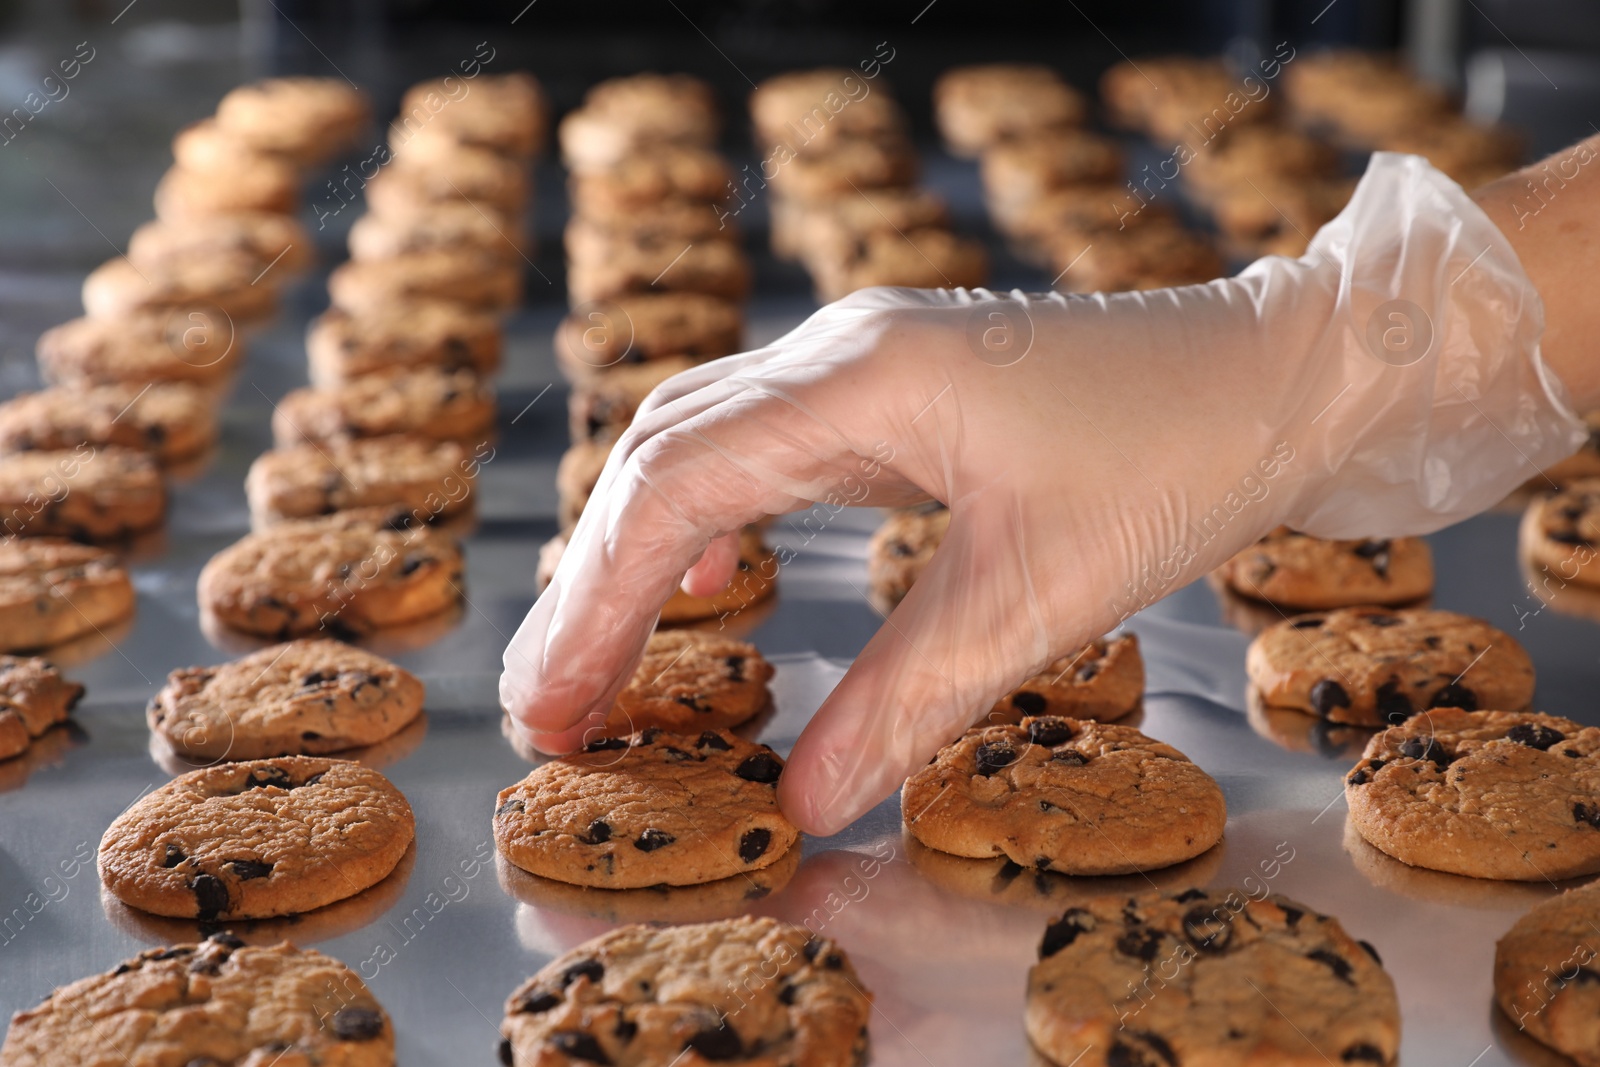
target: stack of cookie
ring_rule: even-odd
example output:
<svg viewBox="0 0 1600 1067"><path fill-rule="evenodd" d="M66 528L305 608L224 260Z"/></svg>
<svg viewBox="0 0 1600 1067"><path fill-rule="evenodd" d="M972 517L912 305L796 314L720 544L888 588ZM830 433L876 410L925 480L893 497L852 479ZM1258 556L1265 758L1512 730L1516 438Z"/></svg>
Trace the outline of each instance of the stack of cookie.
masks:
<svg viewBox="0 0 1600 1067"><path fill-rule="evenodd" d="M761 169L741 189L740 203L771 185L772 250L780 258L800 262L810 273L820 301L830 302L867 286L976 287L986 283L989 264L981 244L951 232L946 204L939 196L916 186L917 158L907 134L905 116L885 85L843 69L822 69L778 75L761 83L750 96L750 108Z"/></svg>

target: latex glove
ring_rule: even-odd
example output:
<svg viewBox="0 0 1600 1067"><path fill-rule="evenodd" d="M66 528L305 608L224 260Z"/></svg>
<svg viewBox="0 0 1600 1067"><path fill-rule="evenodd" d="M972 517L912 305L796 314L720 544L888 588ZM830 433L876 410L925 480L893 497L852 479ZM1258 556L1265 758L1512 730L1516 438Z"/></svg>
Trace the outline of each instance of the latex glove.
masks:
<svg viewBox="0 0 1600 1067"><path fill-rule="evenodd" d="M769 347L686 371L657 389L613 452L555 575L506 650L501 701L551 752L571 749L629 675L661 606L682 578L692 593L722 586L733 571L733 532L750 521L828 500L891 506L930 496L949 504L953 521L941 549L799 738L779 787L784 811L807 832L833 833L866 811L1021 680L1144 605L1194 580L1281 522L1322 537L1396 536L1430 531L1487 507L1543 464L1573 452L1584 433L1538 354L1543 308L1503 236L1459 188L1417 157L1378 154L1347 210L1318 234L1303 259L1264 258L1235 278L1167 291L1076 296L868 289L827 307ZM1413 340L1430 331L1433 340L1420 359L1390 311L1410 311Z"/></svg>

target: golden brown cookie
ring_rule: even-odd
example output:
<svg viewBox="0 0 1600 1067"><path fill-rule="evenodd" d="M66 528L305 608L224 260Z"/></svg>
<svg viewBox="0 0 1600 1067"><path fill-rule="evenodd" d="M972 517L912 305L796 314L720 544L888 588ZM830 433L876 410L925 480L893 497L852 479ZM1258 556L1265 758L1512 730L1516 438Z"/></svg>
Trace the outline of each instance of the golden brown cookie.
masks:
<svg viewBox="0 0 1600 1067"><path fill-rule="evenodd" d="M523 164L492 151L462 146L452 153L420 159L400 146L395 149L393 161L369 181L364 190L370 209L378 215L405 214L408 210L438 204L482 209L506 219L519 219L529 200L529 177Z"/></svg>
<svg viewBox="0 0 1600 1067"><path fill-rule="evenodd" d="M679 734L736 727L767 709L772 699L767 685L775 671L753 645L709 632L679 629L652 632L641 661L629 682L616 698L602 730L609 736L626 735L652 727Z"/></svg>
<svg viewBox="0 0 1600 1067"><path fill-rule="evenodd" d="M1218 568L1219 577L1239 595L1285 608L1316 610L1359 605L1402 605L1427 597L1433 590L1432 556L1427 543L1418 538L1373 539L1337 541L1314 538L1280 527Z"/></svg>
<svg viewBox="0 0 1600 1067"><path fill-rule="evenodd" d="M1422 713L1373 737L1344 786L1352 824L1365 840L1388 855L1412 865L1471 877L1526 881L1557 880L1600 872L1600 729L1535 712L1473 711L1445 708Z"/></svg>
<svg viewBox="0 0 1600 1067"><path fill-rule="evenodd" d="M1600 963L1600 889L1592 885L1570 890L1535 907L1520 918L1495 945L1494 986L1496 1001L1518 1030L1567 1055L1582 1067L1600 1067Z"/></svg>
<svg viewBox="0 0 1600 1067"><path fill-rule="evenodd" d="M349 761L307 755L218 764L184 774L133 802L107 829L98 848L101 883L126 904L154 914L211 921L298 914L354 895L389 875L414 840L414 818L405 797L380 773Z"/></svg>
<svg viewBox="0 0 1600 1067"><path fill-rule="evenodd" d="M240 213L273 213L291 215L299 209L299 175L294 168L269 157L254 155L230 163L215 170L200 170L177 165L165 172L155 188L153 203L157 218L165 222L199 223Z"/></svg>
<svg viewBox="0 0 1600 1067"><path fill-rule="evenodd" d="M905 116L883 80L864 79L859 72L842 67L787 72L763 80L750 95L749 107L758 146L767 147L783 144L794 150L806 147L821 151L831 150L838 142L849 139L874 139L904 135L906 125Z"/></svg>
<svg viewBox="0 0 1600 1067"><path fill-rule="evenodd" d="M573 170L612 167L627 157L666 144L714 147L719 125L715 99L710 86L699 78L683 74L645 73L609 79L590 88L582 106L563 117L558 134L564 162Z"/></svg>
<svg viewBox="0 0 1600 1067"><path fill-rule="evenodd" d="M263 529L285 519L307 518L355 508L398 507L421 522L444 520L471 509L477 464L459 444L403 435L394 435L346 441L340 440L274 449L260 455L251 465L245 484L254 529Z"/></svg>
<svg viewBox="0 0 1600 1067"><path fill-rule="evenodd" d="M1144 670L1137 635L1126 633L1098 639L1058 659L996 703L985 719L986 723L1018 722L1029 716L1049 715L1106 722L1122 718L1140 706L1144 690Z"/></svg>
<svg viewBox="0 0 1600 1067"><path fill-rule="evenodd" d="M792 1064L796 1067L857 1067L869 1061L868 1028L871 1000L847 955L835 942L770 918L740 918L683 926L632 925L615 929L555 959L513 992L506 1002L500 1060L512 1067L581 1063L644 1067L715 1062Z"/></svg>
<svg viewBox="0 0 1600 1067"><path fill-rule="evenodd" d="M776 593L779 564L777 556L765 545L759 530L747 527L740 533L740 555L734 576L726 587L709 598L693 596L678 588L660 611L659 622L664 625L688 624L714 619L724 623L748 609L764 603ZM536 573L536 587L541 591L548 586L565 551L566 537L559 534L541 546Z"/></svg>
<svg viewBox="0 0 1600 1067"><path fill-rule="evenodd" d="M385 509L360 509L319 518L284 521L264 531L248 535L214 555L200 573L197 592L201 607L223 624L243 632L282 640L323 631L336 635L357 634L418 620L443 611L461 598L462 556L454 539L429 527L412 525L399 530L389 524L395 513Z"/></svg>
<svg viewBox="0 0 1600 1067"><path fill-rule="evenodd" d="M53 385L80 386L128 383L139 389L152 382L183 382L209 386L229 377L244 360L245 342L242 334L221 310L196 307L134 313L111 318L79 317L44 332L36 344L36 357L42 376Z"/></svg>
<svg viewBox="0 0 1600 1067"><path fill-rule="evenodd" d="M262 151L281 153L304 163L316 163L333 156L351 144L369 120L370 106L365 94L342 78L297 76L266 79L235 88L223 97L216 110L217 123L224 129Z"/></svg>
<svg viewBox="0 0 1600 1067"><path fill-rule="evenodd" d="M908 186L916 181L918 174L918 159L912 145L904 139L890 137L879 140L851 139L836 141L826 151L809 149L796 155L775 170L769 182L778 196L818 200L856 195L860 190Z"/></svg>
<svg viewBox="0 0 1600 1067"><path fill-rule="evenodd" d="M564 231L564 245L570 262L591 264L606 260L620 252L638 249L657 252L671 247L673 254L692 243L714 241L739 242L739 232L733 218L711 203L684 199L665 200L642 214L596 218L572 216Z"/></svg>
<svg viewBox="0 0 1600 1067"><path fill-rule="evenodd" d="M376 743L394 735L418 717L423 707L424 686L415 676L376 655L338 641L305 639L266 648L232 662L212 667L192 667L173 671L146 710L147 723L176 753L194 760L241 760L300 754L320 755Z"/></svg>
<svg viewBox="0 0 1600 1067"><path fill-rule="evenodd" d="M498 369L501 360L503 329L496 316L443 301L415 300L354 313L334 308L313 319L308 327L306 347L312 385L328 389L370 374L428 366L448 371L467 370L486 377Z"/></svg>
<svg viewBox="0 0 1600 1067"><path fill-rule="evenodd" d="M743 315L737 304L709 295L694 293L634 293L574 310L559 324L553 341L557 365L570 382L584 381L622 363L638 363L669 356L688 356L700 362L737 352L742 344Z"/></svg>
<svg viewBox="0 0 1600 1067"><path fill-rule="evenodd" d="M1522 710L1530 706L1534 691L1534 668L1528 655L1514 638L1483 621L1447 611L1346 608L1322 614L1299 615L1270 625L1251 644L1246 662L1250 680L1268 706L1293 709L1334 722L1370 726L1397 725L1424 709L1441 708Z"/></svg>
<svg viewBox="0 0 1600 1067"><path fill-rule="evenodd" d="M628 293L645 291L705 293L732 301L741 301L748 295L752 272L742 248L730 241L715 240L662 246L618 246L603 260L573 261L568 264L567 279L569 298L574 306L611 299Z"/></svg>
<svg viewBox="0 0 1600 1067"><path fill-rule="evenodd" d="M0 650L11 652L44 648L92 633L131 614L134 603L134 590L128 575L110 552L66 541L41 538L0 538Z"/></svg>
<svg viewBox="0 0 1600 1067"><path fill-rule="evenodd" d="M994 63L947 69L934 84L933 96L935 119L946 145L955 156L978 157L991 147L1079 126L1089 113L1084 96L1066 84L1055 70L1039 65L1016 63Z"/></svg>
<svg viewBox="0 0 1600 1067"><path fill-rule="evenodd" d="M939 752L932 762L907 780L902 791L902 813L908 831L928 847L973 859L1004 855L1020 865L1078 875L1122 874L1168 866L1200 855L1221 839L1226 818L1225 800L1218 784L1179 751L1126 726L1047 716L1025 718L1020 725L979 725Z"/></svg>
<svg viewBox="0 0 1600 1067"><path fill-rule="evenodd" d="M831 302L862 288L874 286L904 286L918 288L979 288L988 282L988 257L980 242L941 229L931 228L904 233L880 232L862 236L846 256L829 262L814 256L810 262L820 302Z"/></svg>
<svg viewBox="0 0 1600 1067"><path fill-rule="evenodd" d="M770 865L794 845L800 835L777 808L776 787L784 762L769 748L720 729L678 735L652 727L626 736L593 739L578 753L547 762L498 795L494 817L495 838L503 856L533 874L573 884L622 889L659 885L692 885L711 882Z"/></svg>
<svg viewBox="0 0 1600 1067"><path fill-rule="evenodd" d="M191 457L213 444L217 432L214 401L203 391L188 383L170 382L140 386L132 383L81 388L54 387L20 395L0 404L0 455L41 450L67 450L86 444L96 447L116 446L148 451L165 465Z"/></svg>
<svg viewBox="0 0 1600 1067"><path fill-rule="evenodd" d="M1543 570L1559 578L1563 584L1570 582L1583 587L1600 587L1600 563L1595 546L1600 543L1600 479L1579 479L1557 492L1534 500L1527 508L1519 532L1520 549L1535 571Z"/></svg>
<svg viewBox="0 0 1600 1067"><path fill-rule="evenodd" d="M135 230L129 241L127 259L140 268L161 268L173 262L191 259L207 260L242 255L251 258L262 272L272 268L267 277L278 279L303 270L315 260L315 247L309 235L294 218L283 214L259 212L240 212L199 220L157 220L145 223Z"/></svg>
<svg viewBox="0 0 1600 1067"><path fill-rule="evenodd" d="M403 143L411 152L452 153L457 145L487 148L513 157L526 158L540 151L548 137L548 105L542 85L529 73L521 71L504 74L475 73L470 79L452 77L421 82L408 89L401 102L399 116L389 130L391 143Z"/></svg>
<svg viewBox="0 0 1600 1067"><path fill-rule="evenodd" d="M429 366L368 374L332 388L301 388L285 396L275 407L273 419L274 441L281 449L305 442L321 443L405 433L430 440L480 444L493 430L495 407L493 387L469 370L448 371Z"/></svg>
<svg viewBox="0 0 1600 1067"><path fill-rule="evenodd" d="M1082 130L1065 129L992 146L983 154L980 172L988 202L1027 202L1035 200L1061 187L1117 181L1123 172L1125 161L1120 147L1110 138Z"/></svg>
<svg viewBox="0 0 1600 1067"><path fill-rule="evenodd" d="M868 573L871 590L891 606L902 599L931 560L948 530L951 517L949 510L941 504L931 504L894 511L872 536L868 546Z"/></svg>
<svg viewBox="0 0 1600 1067"><path fill-rule="evenodd" d="M733 172L725 159L713 150L683 145L661 145L646 152L626 157L614 165L603 169L576 171L570 176L569 191L574 213L602 220L617 215L646 213L659 203L677 200L720 202L732 192Z"/></svg>
<svg viewBox="0 0 1600 1067"><path fill-rule="evenodd" d="M687 357L665 357L635 364L623 363L610 368L603 374L575 383L569 395L569 428L572 441L614 441L631 424L636 413L651 391L674 375L696 366L696 361Z"/></svg>
<svg viewBox="0 0 1600 1067"><path fill-rule="evenodd" d="M392 210L387 213L372 211L356 220L349 231L347 242L353 260L381 260L421 253L443 252L484 254L501 259L512 265L525 262L532 251L533 239L525 233L517 217L484 210L476 203L443 201L426 203L413 210Z"/></svg>
<svg viewBox="0 0 1600 1067"><path fill-rule="evenodd" d="M232 320L241 323L271 315L277 304L276 278L261 278L262 266L249 255L236 253L194 258L176 258L155 264L136 265L125 258L110 259L90 273L83 283L82 301L89 317L120 318L148 311L160 312L219 309Z"/></svg>
<svg viewBox="0 0 1600 1067"><path fill-rule="evenodd" d="M26 751L33 740L54 726L65 721L84 693L83 685L66 681L53 665L44 659L0 655L0 760L9 759Z"/></svg>
<svg viewBox="0 0 1600 1067"><path fill-rule="evenodd" d="M341 1067L394 1067L394 1034L391 1020L354 971L330 957L283 942L271 947L248 946L232 933L218 933L199 943L149 949L109 971L54 990L44 1002L13 1017L0 1058L8 1067L65 1067L70 1064L271 1064L337 1064Z"/></svg>
<svg viewBox="0 0 1600 1067"><path fill-rule="evenodd" d="M520 268L501 257L480 251L442 251L415 252L383 260L349 261L334 270L327 279L332 306L354 314L371 313L391 306L429 299L454 302L468 308L500 312L516 305L521 297L522 281Z"/></svg>
<svg viewBox="0 0 1600 1067"><path fill-rule="evenodd" d="M116 447L93 448L82 444L73 450L25 452L0 459L0 528L6 536L63 537L86 542L116 541L159 526L166 514L166 493L160 469L148 453Z"/></svg>
<svg viewBox="0 0 1600 1067"><path fill-rule="evenodd" d="M816 201L776 198L770 206L772 251L778 258L798 260L808 265L839 261L853 256L856 242L868 235L948 228L950 211L943 197L922 187L869 189L847 196Z"/></svg>
<svg viewBox="0 0 1600 1067"><path fill-rule="evenodd" d="M1212 241L1204 234L1172 224L1154 223L1118 231L1083 233L1060 231L1042 238L1058 274L1055 285L1065 292L1108 292L1151 289L1201 283L1223 276L1227 270Z"/></svg>

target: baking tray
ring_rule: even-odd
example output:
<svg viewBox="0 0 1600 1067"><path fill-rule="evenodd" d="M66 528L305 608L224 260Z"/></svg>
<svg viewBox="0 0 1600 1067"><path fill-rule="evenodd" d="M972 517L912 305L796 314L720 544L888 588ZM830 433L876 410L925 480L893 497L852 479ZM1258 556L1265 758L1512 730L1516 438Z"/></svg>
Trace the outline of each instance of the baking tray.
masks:
<svg viewBox="0 0 1600 1067"><path fill-rule="evenodd" d="M695 919L741 911L778 916L840 940L876 997L871 1026L874 1064L932 1067L1027 1063L1021 1020L1026 972L1047 919L1080 896L1190 885L1268 887L1338 916L1353 934L1376 945L1398 986L1404 1021L1403 1063L1444 1067L1566 1063L1516 1033L1492 1005L1493 943L1518 916L1558 887L1483 882L1408 868L1368 848L1347 831L1341 781L1355 740L1296 716L1251 719L1244 697L1244 637L1203 582L1183 590L1130 621L1143 642L1150 682L1138 725L1185 752L1220 781L1231 812L1224 843L1178 869L1119 879L994 878L997 865L965 864L918 849L902 837L896 798L831 839L805 839L799 868L785 887L759 900L691 893L613 895L540 886L494 863L490 821L495 793L530 767L503 737L495 690L501 650L532 599L537 546L555 530L554 466L566 443L564 389L555 379L548 338L563 309L555 237L560 220L560 175L546 163L540 173L543 252L529 278L529 303L510 323L495 456L483 469L477 525L466 541L466 603L442 623L370 642L428 683L426 721L365 755L403 790L417 814L417 847L395 876L356 899L294 920L238 927L254 940L286 938L340 958L360 972L395 1019L400 1064L494 1064L503 998L552 956L629 918ZM72 728L55 731L27 757L0 765L0 1018L39 1002L53 987L104 969L148 946L196 936L196 925L138 915L102 894L91 858L104 827L128 804L170 777L150 752L142 708L171 669L231 658L201 633L193 589L201 565L249 525L241 484L250 459L270 445L271 402L304 380L303 323L323 305L320 276L293 289L283 314L250 337L251 351L223 417L223 444L201 472L177 483L166 533L137 546L130 560L140 599L132 624L58 655L69 675L89 686ZM161 143L187 115L157 92L117 102L138 119L139 145L74 156L41 135L11 184L25 193L1 208L14 232L60 239L75 250L54 266L0 268L0 392L32 385L31 340L38 330L76 314L76 285L110 243L120 240L149 210L128 188L161 168ZM775 708L758 735L783 752L881 620L865 600L865 543L879 516L848 511L815 538L777 524L769 536L797 547L770 612L755 620L751 638L776 662ZM1434 536L1440 607L1481 615L1523 640L1537 664L1540 708L1595 725L1596 624L1532 597L1515 565L1515 513L1486 514ZM761 259L749 333L752 345L782 334L810 309L793 272ZM963 229L981 216L973 167L931 153L925 179L950 196ZM1043 282L996 251L1000 283ZM79 104L113 107L113 67L97 100L86 79ZM328 252L338 248L338 229L320 236Z"/></svg>

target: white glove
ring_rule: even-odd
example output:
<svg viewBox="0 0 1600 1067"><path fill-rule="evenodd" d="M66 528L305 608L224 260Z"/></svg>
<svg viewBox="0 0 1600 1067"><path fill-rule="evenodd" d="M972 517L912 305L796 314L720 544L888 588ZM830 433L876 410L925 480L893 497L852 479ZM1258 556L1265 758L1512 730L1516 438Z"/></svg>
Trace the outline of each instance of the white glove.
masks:
<svg viewBox="0 0 1600 1067"><path fill-rule="evenodd" d="M1180 289L1082 296L870 288L825 308L769 347L688 370L657 389L613 453L549 588L534 606L505 653L501 702L550 752L573 748L628 677L661 606L681 580L694 594L721 587L731 575L741 525L826 500L897 506L930 496L950 505L953 522L939 552L797 741L779 790L787 815L810 833L834 833L865 812L1025 676L1212 568L1280 523L1323 537L1397 536L1431 531L1487 507L1542 465L1573 452L1585 434L1539 354L1543 307L1502 234L1458 187L1419 158L1378 153L1347 210L1318 234L1303 259L1263 258L1238 277Z"/></svg>

